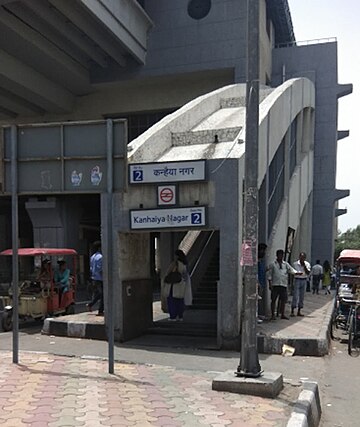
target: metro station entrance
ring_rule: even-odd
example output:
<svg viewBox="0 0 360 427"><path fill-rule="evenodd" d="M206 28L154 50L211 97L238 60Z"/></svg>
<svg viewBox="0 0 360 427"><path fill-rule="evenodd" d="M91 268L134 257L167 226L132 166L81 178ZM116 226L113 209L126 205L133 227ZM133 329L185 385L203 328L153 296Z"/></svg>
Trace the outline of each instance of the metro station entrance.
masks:
<svg viewBox="0 0 360 427"><path fill-rule="evenodd" d="M12 170L15 162L19 183L15 193L19 200L25 200L24 208L32 228L32 245L71 246L84 256L80 269L86 282L88 248L89 242L101 238L104 261L105 334L112 332L116 341L127 341L144 334L180 336L210 336L222 348L233 348L238 344L241 298L241 270L239 265L241 233L241 207L238 202L242 187L238 179L240 166L238 159L227 159L226 168L219 168L221 160L189 160L148 163L127 163L126 134L123 121L108 121L15 126L3 129L4 163L3 202L9 199L14 190ZM167 320L166 302L162 293L162 278L178 247L187 254L192 285L193 301L186 311L184 322L171 324ZM15 161L12 155L14 140L17 144L18 154Z"/></svg>
<svg viewBox="0 0 360 427"><path fill-rule="evenodd" d="M215 231L189 231L180 233L174 233L168 232L156 233L153 239L155 250L155 276L157 280L154 284L153 303L153 324L147 333L151 335L165 335L164 340L166 340L166 336L212 337L216 343L217 325L217 298L219 275L219 233ZM172 259L176 249L180 249L186 254L188 262L188 269L191 281L192 300L190 304L185 306L183 322L170 322L168 312L167 299L164 293L164 277L167 269Z"/></svg>

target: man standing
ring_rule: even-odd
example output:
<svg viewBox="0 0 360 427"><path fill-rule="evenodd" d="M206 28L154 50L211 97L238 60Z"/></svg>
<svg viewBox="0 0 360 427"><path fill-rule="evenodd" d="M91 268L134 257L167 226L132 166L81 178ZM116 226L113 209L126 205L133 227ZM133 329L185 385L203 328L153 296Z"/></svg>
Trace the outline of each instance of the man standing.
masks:
<svg viewBox="0 0 360 427"><path fill-rule="evenodd" d="M322 278L323 274L323 268L321 264L320 265L320 260L316 260L316 264L312 267L311 271L312 281L312 293L315 294L319 294L319 288L320 282Z"/></svg>
<svg viewBox="0 0 360 427"><path fill-rule="evenodd" d="M97 316L103 316L104 314L103 284L102 257L103 258L101 251L101 242L97 241L93 245L95 252L90 259L90 271L92 282L93 280L94 293L92 301L87 305L89 311L93 311L92 310L93 305L97 303L96 302L100 301L99 308Z"/></svg>
<svg viewBox="0 0 360 427"><path fill-rule="evenodd" d="M306 287L307 281L311 271L311 267L310 263L306 261L306 255L303 251L299 255L299 259L295 262L293 264L294 269L299 273L295 279L294 283L294 287L291 308L291 316L293 317L295 316L294 312L296 308L298 308L297 315L302 317L305 316L301 313L304 303L304 298Z"/></svg>
<svg viewBox="0 0 360 427"><path fill-rule="evenodd" d="M276 251L276 260L270 265L269 270L269 283L271 291L271 309L272 315L271 320L275 320L275 308L278 297L280 302L280 307L281 319L289 319L285 314L285 306L287 298L288 274L298 274L297 272L290 264L283 260L284 255L284 251L280 249Z"/></svg>

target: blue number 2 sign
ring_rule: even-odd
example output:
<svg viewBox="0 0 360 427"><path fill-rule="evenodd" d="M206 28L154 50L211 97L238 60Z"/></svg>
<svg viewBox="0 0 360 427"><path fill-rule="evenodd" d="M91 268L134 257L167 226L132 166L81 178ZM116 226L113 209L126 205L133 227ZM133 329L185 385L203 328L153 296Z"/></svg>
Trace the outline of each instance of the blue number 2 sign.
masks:
<svg viewBox="0 0 360 427"><path fill-rule="evenodd" d="M133 181L135 182L139 182L143 181L143 171L141 170L134 170L133 173Z"/></svg>
<svg viewBox="0 0 360 427"><path fill-rule="evenodd" d="M202 225L202 214L200 213L192 213L191 216L191 224L198 225Z"/></svg>

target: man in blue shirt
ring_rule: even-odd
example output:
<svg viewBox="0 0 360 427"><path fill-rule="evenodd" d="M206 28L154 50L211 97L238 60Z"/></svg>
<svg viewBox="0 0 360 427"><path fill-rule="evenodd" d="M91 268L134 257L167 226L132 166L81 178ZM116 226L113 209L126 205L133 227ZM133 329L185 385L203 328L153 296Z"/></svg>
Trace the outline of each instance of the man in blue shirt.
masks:
<svg viewBox="0 0 360 427"><path fill-rule="evenodd" d="M97 241L93 245L95 251L90 260L90 273L92 281L93 281L94 293L92 301L87 305L88 310L92 312L92 307L100 300L99 307L97 316L103 316L104 314L103 284L103 276L102 259L103 257L101 251L101 242Z"/></svg>

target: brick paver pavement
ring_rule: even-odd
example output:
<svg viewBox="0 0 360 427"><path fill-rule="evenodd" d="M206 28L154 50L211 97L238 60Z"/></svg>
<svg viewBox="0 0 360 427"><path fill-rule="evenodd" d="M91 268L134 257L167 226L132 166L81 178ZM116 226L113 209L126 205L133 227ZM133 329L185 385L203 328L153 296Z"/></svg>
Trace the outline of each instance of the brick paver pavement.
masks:
<svg viewBox="0 0 360 427"><path fill-rule="evenodd" d="M163 366L115 363L115 375L107 374L108 362L100 359L56 356L43 353L20 352L18 364L12 364L12 352L1 352L0 377L0 426L5 427L16 427L27 426L38 427L95 426L180 427L201 427L205 426L218 427L228 426L249 427L285 426L290 415L292 405L284 397L273 399L212 391L211 384L214 374L207 372L189 371Z"/></svg>

